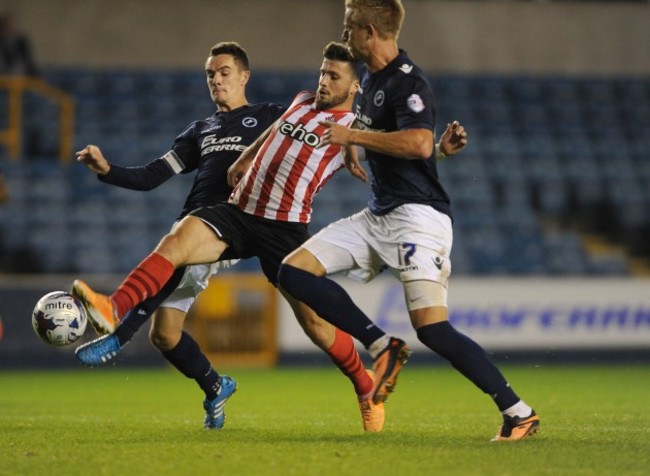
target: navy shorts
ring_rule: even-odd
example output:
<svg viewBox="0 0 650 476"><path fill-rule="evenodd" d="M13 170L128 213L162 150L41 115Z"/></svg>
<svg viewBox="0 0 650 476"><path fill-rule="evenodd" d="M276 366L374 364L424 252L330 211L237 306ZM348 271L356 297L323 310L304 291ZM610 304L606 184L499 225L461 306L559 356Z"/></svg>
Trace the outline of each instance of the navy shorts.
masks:
<svg viewBox="0 0 650 476"><path fill-rule="evenodd" d="M277 273L282 260L290 253L299 247L310 237L307 224L272 220L244 212L234 205L226 203L220 203L213 206L199 208L189 214L201 219L215 229L221 240L227 243L229 247L221 258L227 254L228 259L244 259L257 256L260 261L262 269L266 277L273 285L277 285Z"/></svg>

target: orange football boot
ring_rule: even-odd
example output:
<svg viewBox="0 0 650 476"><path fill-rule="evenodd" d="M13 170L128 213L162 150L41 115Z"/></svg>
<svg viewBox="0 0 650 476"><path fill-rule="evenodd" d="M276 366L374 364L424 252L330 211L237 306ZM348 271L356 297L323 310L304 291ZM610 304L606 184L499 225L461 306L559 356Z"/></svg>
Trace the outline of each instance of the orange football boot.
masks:
<svg viewBox="0 0 650 476"><path fill-rule="evenodd" d="M491 441L517 441L522 440L534 434L539 430L540 420L538 415L533 410L527 418L504 416L504 421L497 434Z"/></svg>
<svg viewBox="0 0 650 476"><path fill-rule="evenodd" d="M88 318L96 331L99 335L112 334L115 330L120 321L116 314L116 310L110 297L93 291L86 283L81 280L74 280L70 293L82 302L87 312Z"/></svg>
<svg viewBox="0 0 650 476"><path fill-rule="evenodd" d="M406 363L411 352L407 344L399 338L391 337L387 346L375 359L373 365L373 369L376 379L372 398L374 403L378 404L386 401L390 393L394 391L398 374L402 368Z"/></svg>
<svg viewBox="0 0 650 476"><path fill-rule="evenodd" d="M365 398L359 397L358 401L362 419L363 427L366 432L379 432L382 430L385 418L384 407L383 402L377 403L379 404L374 403L371 397ZM370 370L366 370L370 378L374 381L374 372Z"/></svg>

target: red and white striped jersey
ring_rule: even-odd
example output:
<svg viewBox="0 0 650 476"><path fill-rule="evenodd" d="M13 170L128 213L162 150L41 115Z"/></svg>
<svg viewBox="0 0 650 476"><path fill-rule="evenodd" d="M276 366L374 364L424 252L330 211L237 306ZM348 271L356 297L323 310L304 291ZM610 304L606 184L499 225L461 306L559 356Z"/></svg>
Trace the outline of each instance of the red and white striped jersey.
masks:
<svg viewBox="0 0 650 476"><path fill-rule="evenodd" d="M289 108L276 123L270 135L263 144L254 159L251 166L229 198L229 203L236 204L243 212L278 221L309 223L311 218L313 198L337 170L343 166L343 149L336 145L317 148L325 129L318 121L331 121L348 127L354 119L354 112L341 110L319 110L315 108L315 94L308 92L301 92L296 97Z"/></svg>

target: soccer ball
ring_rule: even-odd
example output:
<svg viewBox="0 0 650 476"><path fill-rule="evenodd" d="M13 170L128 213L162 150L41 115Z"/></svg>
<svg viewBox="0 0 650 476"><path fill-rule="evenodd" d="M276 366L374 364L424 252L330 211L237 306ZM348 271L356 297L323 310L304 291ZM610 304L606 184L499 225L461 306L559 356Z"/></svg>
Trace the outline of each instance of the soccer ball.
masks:
<svg viewBox="0 0 650 476"><path fill-rule="evenodd" d="M61 346L68 345L76 341L84 334L87 324L87 316L83 305L74 297L67 292L55 291L45 295L36 303L32 315L32 326L37 335L50 345Z"/></svg>

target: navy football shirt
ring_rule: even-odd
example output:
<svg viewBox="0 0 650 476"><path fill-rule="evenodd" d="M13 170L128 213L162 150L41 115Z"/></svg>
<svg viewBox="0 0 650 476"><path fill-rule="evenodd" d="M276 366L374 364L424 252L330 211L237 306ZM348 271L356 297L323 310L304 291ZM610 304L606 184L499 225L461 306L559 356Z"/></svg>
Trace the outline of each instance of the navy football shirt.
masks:
<svg viewBox="0 0 650 476"><path fill-rule="evenodd" d="M227 170L243 151L248 146L279 118L285 110L284 106L276 104L262 103L246 105L226 112L217 111L208 118L191 123L175 140L171 150L165 155L142 166L126 167L112 164L109 173L99 178L104 182L134 190L150 190L165 182L178 173L188 174L197 171L192 187L187 197L179 218L197 208L216 204L227 199L233 190L227 183Z"/></svg>
<svg viewBox="0 0 650 476"><path fill-rule="evenodd" d="M358 128L387 132L411 129L428 129L434 132L435 114L433 93L424 73L408 57L406 52L400 49L400 55L380 71L373 73L364 68L361 81L361 93L358 99L356 114ZM368 205L370 210L377 215L382 215L403 204L410 203L417 203L430 205L441 212L451 216L449 197L438 180L435 153L427 160L415 160L398 158L366 149L365 155L372 173L371 182L372 193Z"/></svg>

